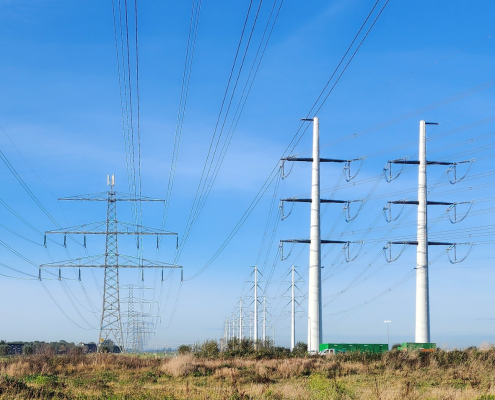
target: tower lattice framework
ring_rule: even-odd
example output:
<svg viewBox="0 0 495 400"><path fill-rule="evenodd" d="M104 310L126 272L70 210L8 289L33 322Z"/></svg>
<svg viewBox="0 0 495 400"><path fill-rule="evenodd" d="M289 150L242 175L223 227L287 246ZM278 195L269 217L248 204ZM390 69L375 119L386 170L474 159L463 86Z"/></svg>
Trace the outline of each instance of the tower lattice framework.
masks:
<svg viewBox="0 0 495 400"><path fill-rule="evenodd" d="M129 256L118 253L118 235L132 235L141 236L150 235L157 236L157 249L159 241L158 237L165 235L177 236L177 233L152 228L140 225L131 224L117 220L117 201L136 202L163 202L163 200L123 193L114 191L115 180L113 176L106 180L110 188L107 192L103 192L79 196L67 197L58 200L75 201L107 201L107 216L106 221L97 222L45 232L48 234L77 235L84 235L84 246L86 246L86 235L105 235L105 253L100 255L76 258L61 262L40 265L40 269L54 267L59 269L59 277L63 268L79 268L79 279L81 279L81 268L104 268L104 284L102 313L100 322L99 347L112 339L121 351L125 351L126 347L122 326L121 301L119 291L119 269L126 268L139 268L143 270L150 268L162 268L162 281L164 268L183 269L178 265ZM134 310L134 299L131 291L131 299L130 303L131 311L131 349L135 351L142 348L142 341L138 338L141 333L138 313Z"/></svg>
<svg viewBox="0 0 495 400"><path fill-rule="evenodd" d="M104 288L102 313L100 327L99 342L101 343L107 340L113 335L115 342L120 348L124 348L124 341L122 331L122 327L120 307L119 284L118 257L118 239L117 216L117 205L116 196L112 185L108 193L106 235L105 259L104 276Z"/></svg>

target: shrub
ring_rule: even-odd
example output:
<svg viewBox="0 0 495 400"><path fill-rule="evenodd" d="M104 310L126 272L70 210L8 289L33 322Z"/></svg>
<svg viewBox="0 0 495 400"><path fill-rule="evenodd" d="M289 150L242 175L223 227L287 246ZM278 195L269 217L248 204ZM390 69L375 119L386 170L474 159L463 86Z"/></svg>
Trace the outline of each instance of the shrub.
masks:
<svg viewBox="0 0 495 400"><path fill-rule="evenodd" d="M179 355L181 355L188 354L192 352L192 350L191 346L187 345L181 345L178 347L178 351Z"/></svg>
<svg viewBox="0 0 495 400"><path fill-rule="evenodd" d="M307 348L308 350L307 344L303 342L297 342L295 345L293 350L292 351L292 355L295 357L304 357L307 355L308 351Z"/></svg>
<svg viewBox="0 0 495 400"><path fill-rule="evenodd" d="M207 340L201 345L199 350L196 354L197 356L207 358L215 358L219 356L220 351L218 343L214 340Z"/></svg>
<svg viewBox="0 0 495 400"><path fill-rule="evenodd" d="M1 344L0 347L0 356L5 356L9 355L9 346L5 344Z"/></svg>
<svg viewBox="0 0 495 400"><path fill-rule="evenodd" d="M196 367L196 362L192 354L183 354L185 355L180 355L172 359L165 361L161 366L161 370L168 375L175 377L179 377L186 376L194 371Z"/></svg>

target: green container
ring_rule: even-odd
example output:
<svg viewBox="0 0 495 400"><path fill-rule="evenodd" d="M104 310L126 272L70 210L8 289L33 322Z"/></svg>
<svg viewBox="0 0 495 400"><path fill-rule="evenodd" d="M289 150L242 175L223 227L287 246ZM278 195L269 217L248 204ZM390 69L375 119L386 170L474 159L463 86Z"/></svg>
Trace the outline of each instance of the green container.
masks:
<svg viewBox="0 0 495 400"><path fill-rule="evenodd" d="M320 352L329 349L333 349L336 353L351 352L355 352L357 351L362 352L379 353L388 351L388 344L371 344L343 343L339 344L331 343L324 343L319 346Z"/></svg>
<svg viewBox="0 0 495 400"><path fill-rule="evenodd" d="M436 350L436 343L421 343L405 342L398 348L398 350L415 351L432 351Z"/></svg>

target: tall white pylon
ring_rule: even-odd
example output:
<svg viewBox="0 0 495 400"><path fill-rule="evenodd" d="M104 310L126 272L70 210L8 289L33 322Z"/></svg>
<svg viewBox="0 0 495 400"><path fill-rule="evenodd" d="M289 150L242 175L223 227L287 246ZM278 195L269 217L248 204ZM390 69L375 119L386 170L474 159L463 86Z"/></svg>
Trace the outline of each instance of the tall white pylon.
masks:
<svg viewBox="0 0 495 400"><path fill-rule="evenodd" d="M430 343L431 339L430 334L430 317L428 263L428 247L432 245L441 246L448 246L448 250L456 247L458 243L446 242L428 241L427 211L428 205L444 205L451 207L461 203L438 201L428 201L427 196L427 165L434 165L449 166L447 173L452 169L456 170L457 165L467 163L471 163L475 160L468 160L457 162L427 160L426 155L426 125L438 125L438 123L421 120L419 132L419 160L415 161L402 158L389 161L389 173L388 182L396 179L398 175L392 178L391 169L391 164L418 165L418 201L413 201L405 200L389 201L387 207L391 204L415 204L418 206L417 229L417 241L389 241L388 246L394 244L413 245L417 245L416 278L416 304L415 327L415 343ZM455 178L451 183L458 182L464 178L459 179Z"/></svg>
<svg viewBox="0 0 495 400"><path fill-rule="evenodd" d="M295 267L293 264L292 269L292 277L291 298L291 347L291 351L293 351L295 346Z"/></svg>
<svg viewBox="0 0 495 400"><path fill-rule="evenodd" d="M308 351L311 353L319 352L319 346L321 342L322 334L322 315L321 292L321 243L320 220L320 166L319 143L319 121L318 117L313 117L313 141L312 164L311 215L310 238L309 273L308 312Z"/></svg>
<svg viewBox="0 0 495 400"><path fill-rule="evenodd" d="M417 239L418 243L417 248L416 285L416 312L415 343L430 343L430 337L429 293L428 268L428 243L427 220L427 182L426 137L426 122L421 119L419 130L419 154L418 177L418 205L417 228Z"/></svg>

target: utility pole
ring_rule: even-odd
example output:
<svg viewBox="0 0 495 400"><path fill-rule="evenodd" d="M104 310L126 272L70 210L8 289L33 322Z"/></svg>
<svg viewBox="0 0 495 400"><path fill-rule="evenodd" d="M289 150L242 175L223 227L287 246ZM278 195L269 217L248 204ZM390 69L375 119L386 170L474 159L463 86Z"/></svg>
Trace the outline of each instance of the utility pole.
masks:
<svg viewBox="0 0 495 400"><path fill-rule="evenodd" d="M266 297L264 294L263 299L263 319L262 332L262 336L263 344L265 347L266 343Z"/></svg>
<svg viewBox="0 0 495 400"><path fill-rule="evenodd" d="M226 318L224 326L224 337L222 349L223 351L226 347L229 339L229 320L230 319Z"/></svg>
<svg viewBox="0 0 495 400"><path fill-rule="evenodd" d="M64 198L58 200L75 201L96 201L107 202L107 215L106 222L100 222L52 231L47 231L46 234L63 234L65 244L67 235L84 235L84 243L86 243L86 235L106 235L105 255L93 256L70 260L59 263L42 264L40 268L54 267L59 268L59 276L63 267L79 268L79 277L81 267L104 268L104 281L103 304L100 326L99 347L111 337L122 352L126 351L122 327L119 288L119 268L182 268L181 266L122 255L118 251L118 235L154 235L158 236L165 235L178 235L176 233L125 223L117 220L117 201L139 202L146 201L160 202L164 201L143 196L138 198L130 194L114 192L115 176L107 176L107 184L110 188L108 192ZM103 225L107 226L104 232L100 230Z"/></svg>
<svg viewBox="0 0 495 400"><path fill-rule="evenodd" d="M235 339L236 337L235 328L236 326L235 311L232 316L232 339Z"/></svg>
<svg viewBox="0 0 495 400"><path fill-rule="evenodd" d="M230 339L230 322L228 318L225 318L225 343L229 343L228 342Z"/></svg>
<svg viewBox="0 0 495 400"><path fill-rule="evenodd" d="M428 242L427 205L441 205L454 206L460 203L427 201L427 165L441 165L456 168L457 164L467 163L472 161L451 162L435 161L427 161L426 152L426 125L438 125L438 123L425 122L421 119L419 130L419 161L412 161L405 159L400 159L389 161L390 175L389 183L392 179L391 174L391 164L407 164L418 165L418 201L408 201L402 200L389 202L385 209L390 208L390 204L415 204L418 206L417 221L417 241L407 241L389 242L388 247L393 244L416 245L417 249L416 274L416 307L415 330L415 343L430 343L430 315L429 292L428 261L428 246L432 245L449 246L450 249L454 247L459 243L439 242ZM453 184L462 179L455 180Z"/></svg>
<svg viewBox="0 0 495 400"><path fill-rule="evenodd" d="M322 340L322 303L321 299L322 295L321 290L321 244L326 243L340 243L348 246L352 242L342 241L321 240L320 217L320 205L322 202L333 203L350 203L349 201L337 200L322 200L320 197L320 162L344 163L346 169L350 170L350 163L356 160L350 160L330 159L320 158L319 133L319 120L317 116L311 119L302 119L302 121L313 121L313 146L311 158L286 157L281 161L300 161L312 163L311 199L303 199L291 198L282 200L283 202L287 201L296 202L311 202L310 234L310 240L281 240L281 247L284 242L297 243L309 243L310 247L309 252L309 279L308 302L308 351L311 353L318 353L320 344Z"/></svg>
<svg viewBox="0 0 495 400"><path fill-rule="evenodd" d="M238 331L239 336L239 340L241 341L243 337L243 333L242 318L242 298L240 298L239 304L240 310L239 308L240 313L239 318L239 333Z"/></svg>
<svg viewBox="0 0 495 400"><path fill-rule="evenodd" d="M384 322L387 326L387 343L390 351L390 347L389 332L389 324L392 322L389 320L385 320Z"/></svg>

